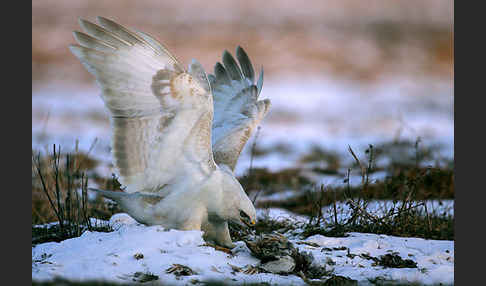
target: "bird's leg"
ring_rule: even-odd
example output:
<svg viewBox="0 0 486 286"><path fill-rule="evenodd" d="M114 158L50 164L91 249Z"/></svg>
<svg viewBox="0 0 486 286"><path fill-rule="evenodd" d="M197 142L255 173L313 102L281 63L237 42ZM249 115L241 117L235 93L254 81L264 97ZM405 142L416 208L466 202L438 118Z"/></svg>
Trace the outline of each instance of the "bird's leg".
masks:
<svg viewBox="0 0 486 286"><path fill-rule="evenodd" d="M236 245L232 243L228 227L228 223L225 221L221 221L210 221L207 223L203 224L204 237L203 238L208 241L212 241L218 245L231 249L235 247Z"/></svg>

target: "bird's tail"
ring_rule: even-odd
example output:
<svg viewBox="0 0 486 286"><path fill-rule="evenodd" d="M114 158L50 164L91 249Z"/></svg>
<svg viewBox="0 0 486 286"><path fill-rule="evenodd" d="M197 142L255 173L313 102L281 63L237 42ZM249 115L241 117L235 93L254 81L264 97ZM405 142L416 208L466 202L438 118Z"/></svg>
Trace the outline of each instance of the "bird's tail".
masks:
<svg viewBox="0 0 486 286"><path fill-rule="evenodd" d="M111 199L118 203L120 203L122 199L127 197L129 194L122 192L109 191L96 189L94 188L88 188L88 190L90 190L100 194L105 197L109 199Z"/></svg>
<svg viewBox="0 0 486 286"><path fill-rule="evenodd" d="M154 194L142 193L139 192L133 193L120 192L101 190L93 188L89 188L87 189L96 192L109 199L111 199L120 204L121 204L123 199L127 203L129 202L134 203L138 202L146 204L154 205L161 201L164 197L158 194Z"/></svg>
<svg viewBox="0 0 486 286"><path fill-rule="evenodd" d="M98 193L107 198L115 201L123 211L127 213L136 220L140 223L148 224L151 225L157 223L153 215L154 206L161 201L164 197L157 194L150 194L137 192L133 193L118 192L102 190L91 188L87 188L90 190Z"/></svg>

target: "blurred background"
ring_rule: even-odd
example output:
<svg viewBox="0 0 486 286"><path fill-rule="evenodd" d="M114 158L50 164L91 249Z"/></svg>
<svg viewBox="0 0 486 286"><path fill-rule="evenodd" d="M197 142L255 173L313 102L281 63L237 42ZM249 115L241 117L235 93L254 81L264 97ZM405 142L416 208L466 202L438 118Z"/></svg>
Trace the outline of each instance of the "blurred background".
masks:
<svg viewBox="0 0 486 286"><path fill-rule="evenodd" d="M419 137L421 146L434 151L427 165L444 158L453 160L454 146L453 1L447 0L381 0L359 1L332 0L286 1L224 1L110 1L98 0L76 1L45 0L32 2L32 149L41 150L55 143L67 149L77 147L101 161L99 172L106 177L111 174L109 120L93 78L70 52L67 45L74 43L71 31L80 29L77 21L79 17L94 21L97 15L109 18L129 28L133 27L150 34L166 45L186 67L193 57L203 64L207 72L212 73L214 64L220 59L225 48L233 54L237 45L241 45L247 52L257 70L265 68L265 81L260 97L272 99L272 109L262 125L256 140L254 135L247 145L238 163L237 174L243 175L251 165L276 170L303 165L303 157L320 149L321 154L337 154L346 160L353 160L348 151L348 145L361 155L369 144L377 145L389 142L416 142Z"/></svg>

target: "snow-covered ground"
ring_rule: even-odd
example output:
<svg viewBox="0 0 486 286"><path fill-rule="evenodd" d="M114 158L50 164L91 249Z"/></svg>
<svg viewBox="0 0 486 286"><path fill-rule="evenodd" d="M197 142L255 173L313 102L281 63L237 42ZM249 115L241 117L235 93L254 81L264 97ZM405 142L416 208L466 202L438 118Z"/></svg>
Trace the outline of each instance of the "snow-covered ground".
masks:
<svg viewBox="0 0 486 286"><path fill-rule="evenodd" d="M215 280L222 281L227 284L238 284L260 282L266 282L272 285L305 285L304 281L296 275L281 275L269 273L246 274L235 270L235 267L243 269L260 266L260 260L254 257L244 242L236 241L237 247L229 254L205 245L201 231L190 231L168 230L158 226L145 226L137 223L126 214L116 214L109 220L115 231L107 233L86 231L82 236L59 242L42 243L32 247L32 279L36 281L52 280L57 277L73 280L104 280L116 282L136 282L137 273L147 273L158 276L157 282L163 282L176 285L184 285ZM360 285L372 285L368 279L380 279L427 284L439 284L448 285L454 283L454 242L397 237L371 234L349 233L349 237L325 237L321 235L314 235L304 240L293 238L288 239L298 250L312 253L316 265L324 266L328 270L333 270L333 274L351 278L358 281ZM417 268L388 268L374 265L370 257L378 257L386 254L397 254L403 259L409 259L417 263ZM176 263L188 267L195 273L188 276L177 276L166 271ZM296 217L285 211L270 209L265 214L278 219L294 219L297 223L303 219Z"/></svg>

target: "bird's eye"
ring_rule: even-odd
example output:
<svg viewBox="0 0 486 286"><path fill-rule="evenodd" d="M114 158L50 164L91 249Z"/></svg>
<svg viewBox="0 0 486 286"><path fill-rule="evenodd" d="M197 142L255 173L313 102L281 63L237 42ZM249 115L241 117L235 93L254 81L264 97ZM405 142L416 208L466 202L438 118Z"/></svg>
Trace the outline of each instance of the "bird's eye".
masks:
<svg viewBox="0 0 486 286"><path fill-rule="evenodd" d="M248 219L250 219L250 218L244 211L240 211L240 217Z"/></svg>

